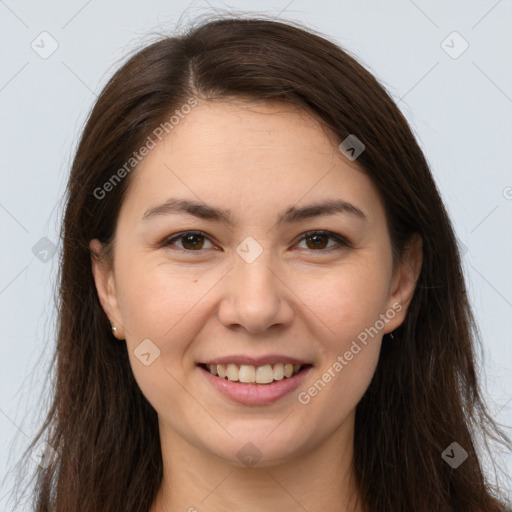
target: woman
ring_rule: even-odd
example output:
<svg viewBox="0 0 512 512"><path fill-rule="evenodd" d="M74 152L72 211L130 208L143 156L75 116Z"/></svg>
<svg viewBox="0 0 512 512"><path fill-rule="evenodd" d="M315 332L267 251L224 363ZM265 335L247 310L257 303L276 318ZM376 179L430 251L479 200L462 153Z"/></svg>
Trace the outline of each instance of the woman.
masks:
<svg viewBox="0 0 512 512"><path fill-rule="evenodd" d="M481 398L474 353L475 331L453 230L424 157L400 111L372 75L336 45L300 26L262 19L222 19L201 24L180 37L165 37L135 54L114 75L100 95L85 126L69 180L63 233L56 385L52 409L34 444L47 440L45 462L38 470L35 511L176 511L259 510L461 512L506 511L505 497L487 484L476 447L477 435L492 436L510 447L510 441L492 420Z"/></svg>

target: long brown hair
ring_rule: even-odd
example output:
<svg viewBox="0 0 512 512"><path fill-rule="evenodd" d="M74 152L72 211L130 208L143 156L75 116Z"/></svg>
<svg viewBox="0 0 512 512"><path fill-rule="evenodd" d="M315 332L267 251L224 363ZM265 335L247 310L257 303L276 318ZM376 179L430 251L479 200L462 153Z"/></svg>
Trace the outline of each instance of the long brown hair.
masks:
<svg viewBox="0 0 512 512"><path fill-rule="evenodd" d="M389 221L391 241L397 259L414 232L423 238L423 266L405 322L394 333L395 341L384 338L376 374L356 410L354 465L364 509L381 512L504 512L506 498L486 478L477 445L479 439L496 441L510 448L512 443L491 417L481 396L475 353L479 339L466 292L456 238L427 163L403 115L381 85L363 66L336 44L298 24L259 18L224 17L200 22L181 35L160 38L131 56L104 87L88 118L77 149L67 187L59 280L58 337L54 361L53 401L47 417L30 449L44 439L58 455L36 471L34 511L78 512L148 511L160 486L163 470L156 412L141 393L131 371L125 343L115 342L97 294L91 270L90 240L96 238L105 244L105 254L108 258L118 213L134 170L127 171L103 199L96 194L145 142L154 130L192 97L211 100L234 97L288 102L314 113L340 142L353 133L366 144L358 162L380 191ZM469 456L456 470L441 455L455 441Z"/></svg>

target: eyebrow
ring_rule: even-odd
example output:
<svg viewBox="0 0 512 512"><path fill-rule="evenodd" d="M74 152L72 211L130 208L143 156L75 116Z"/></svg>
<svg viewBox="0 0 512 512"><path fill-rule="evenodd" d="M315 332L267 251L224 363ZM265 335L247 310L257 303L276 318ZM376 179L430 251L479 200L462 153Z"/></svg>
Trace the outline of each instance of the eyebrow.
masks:
<svg viewBox="0 0 512 512"><path fill-rule="evenodd" d="M183 213L194 216L201 219L219 221L231 227L234 223L230 210L225 210L187 199L181 199L171 198L163 203L147 209L142 218L144 222L157 216ZM300 207L292 206L279 213L277 217L276 224L293 223L312 218L339 213L350 214L357 218L367 221L367 217L361 209L354 205L346 201L339 199L329 200L310 204Z"/></svg>

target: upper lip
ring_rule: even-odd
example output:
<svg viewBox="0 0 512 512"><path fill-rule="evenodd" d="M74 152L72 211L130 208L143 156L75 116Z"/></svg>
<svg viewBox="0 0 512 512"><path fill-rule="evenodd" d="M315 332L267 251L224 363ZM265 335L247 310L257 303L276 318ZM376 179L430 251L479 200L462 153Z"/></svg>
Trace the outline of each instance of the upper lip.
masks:
<svg viewBox="0 0 512 512"><path fill-rule="evenodd" d="M257 367L269 364L280 363L286 364L287 363L305 365L312 364L304 360L289 356L274 354L271 354L259 357L252 357L245 355L236 355L226 356L212 359L201 362L208 365L215 364L236 364L251 365Z"/></svg>

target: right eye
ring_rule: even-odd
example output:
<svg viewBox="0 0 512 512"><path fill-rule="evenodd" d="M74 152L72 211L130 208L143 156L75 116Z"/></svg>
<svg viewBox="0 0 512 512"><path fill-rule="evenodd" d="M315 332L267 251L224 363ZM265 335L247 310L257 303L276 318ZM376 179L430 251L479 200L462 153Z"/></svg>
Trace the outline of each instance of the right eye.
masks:
<svg viewBox="0 0 512 512"><path fill-rule="evenodd" d="M209 240L206 235L202 232L198 231L187 231L172 236L163 244L166 246L175 246L175 242L177 241L182 244L182 247L177 248L186 252L197 252L203 249L204 239Z"/></svg>

